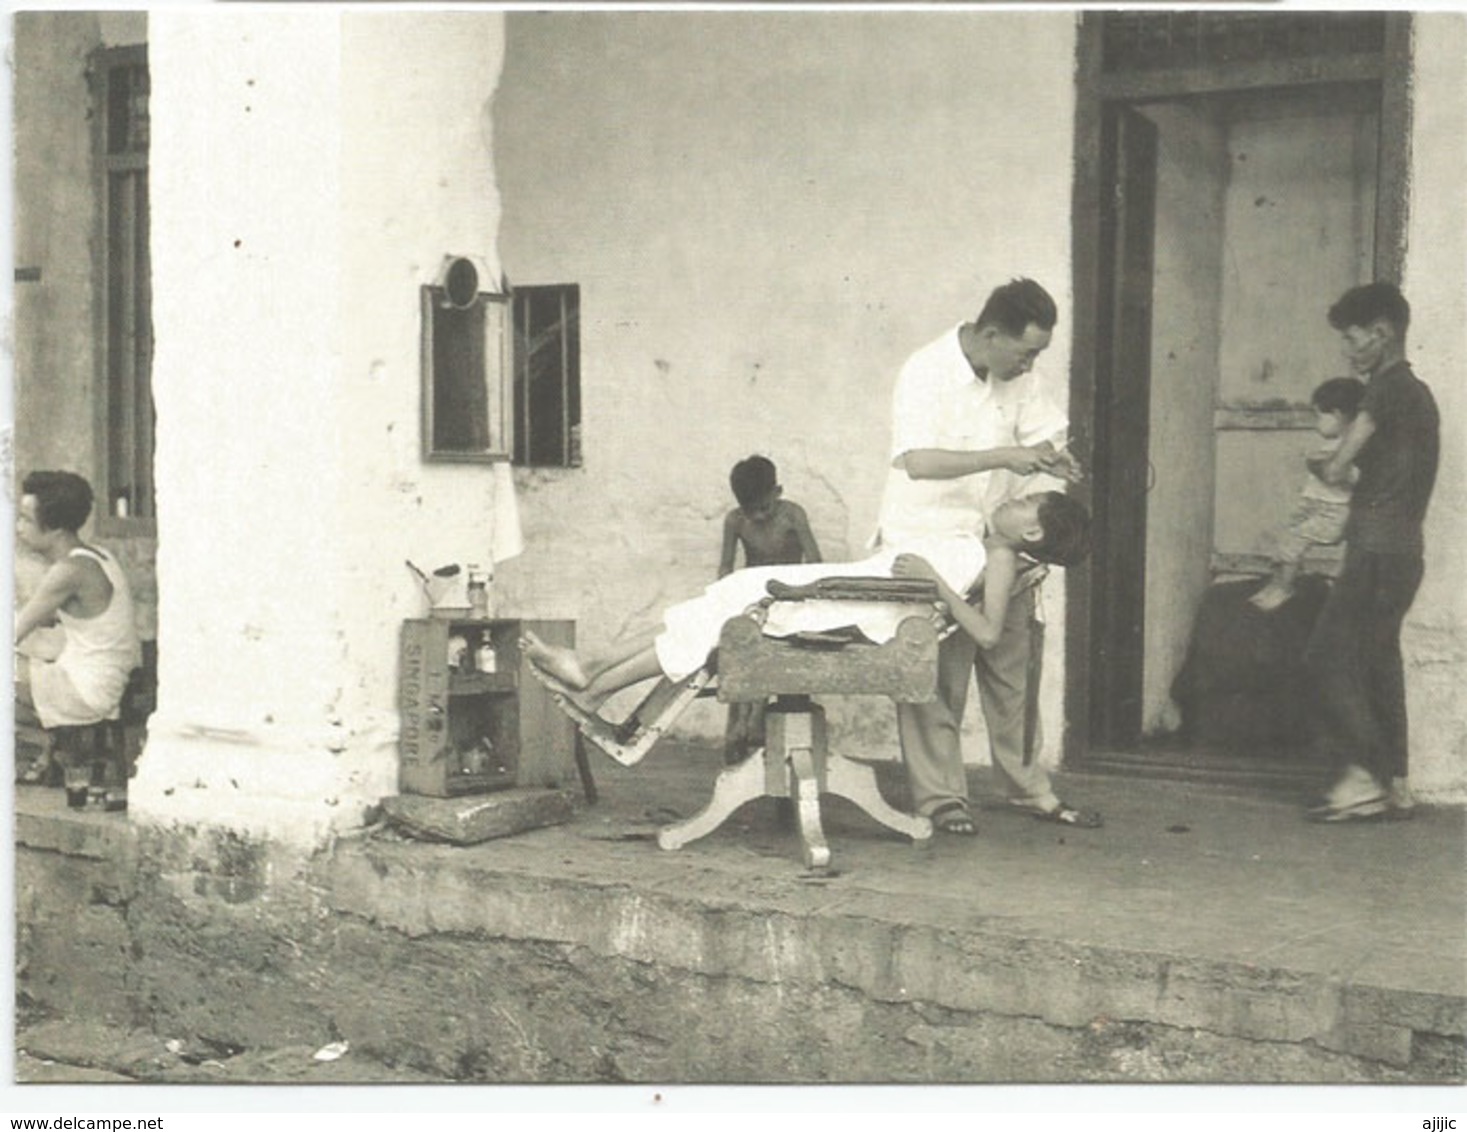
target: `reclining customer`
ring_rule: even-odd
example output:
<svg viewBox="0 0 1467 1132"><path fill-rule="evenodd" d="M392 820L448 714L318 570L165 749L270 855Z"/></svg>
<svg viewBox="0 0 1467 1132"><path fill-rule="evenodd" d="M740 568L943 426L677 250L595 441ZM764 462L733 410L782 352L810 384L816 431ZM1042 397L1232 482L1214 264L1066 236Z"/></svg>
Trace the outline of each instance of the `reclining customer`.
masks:
<svg viewBox="0 0 1467 1132"><path fill-rule="evenodd" d="M84 544L78 533L92 512L93 494L85 478L65 471L34 471L24 479L17 522L17 542L49 563L36 589L17 614L15 640L17 647L38 628L59 622L65 642L54 662L35 657L17 659L16 677L17 718L38 717L41 727L82 726L116 718L129 675L142 661L129 584L117 560L101 548Z"/></svg>
<svg viewBox="0 0 1467 1132"><path fill-rule="evenodd" d="M662 628L596 663L584 661L571 649L547 644L528 631L521 643L529 662L560 685L569 700L584 711L594 712L613 694L640 682L662 676L680 681L701 667L716 644L723 624L765 598L769 580L798 585L833 577L888 576L934 579L960 626L981 644L997 641L1022 556L1063 566L1080 561L1089 550L1089 516L1081 504L1061 492L1045 492L1010 500L995 510L986 537L958 536L913 540L856 563L772 566L735 571L706 588L701 596L666 609ZM774 637L853 624L877 644L891 637L910 609L879 602L820 601L811 603L775 603L763 630ZM983 576L982 604L971 608L956 596L970 589Z"/></svg>

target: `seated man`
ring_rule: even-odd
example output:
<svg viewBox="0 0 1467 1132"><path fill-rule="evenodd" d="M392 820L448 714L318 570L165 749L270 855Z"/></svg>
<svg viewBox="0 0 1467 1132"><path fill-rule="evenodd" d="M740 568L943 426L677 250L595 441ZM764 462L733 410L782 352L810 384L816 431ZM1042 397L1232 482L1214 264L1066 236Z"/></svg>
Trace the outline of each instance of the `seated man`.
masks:
<svg viewBox="0 0 1467 1132"><path fill-rule="evenodd" d="M83 544L78 533L90 514L94 497L87 480L71 472L39 471L30 473L23 482L17 525L18 545L41 556L49 564L38 585L17 616L15 638L17 646L38 629L58 622L65 642L53 662L37 656L17 657L17 721L38 717L42 727L83 726L115 718L131 671L142 661L129 585L117 561L102 549Z"/></svg>
<svg viewBox="0 0 1467 1132"><path fill-rule="evenodd" d="M530 632L523 643L527 660L561 686L570 701L593 714L614 692L660 675L680 681L701 667L718 641L722 624L764 598L769 580L798 584L845 575L887 575L935 579L962 627L984 647L998 639L1021 556L1065 566L1081 560L1089 549L1089 515L1076 500L1059 492L1046 492L1010 500L995 511L987 538L956 536L914 540L857 563L772 566L735 571L706 588L701 596L666 609L663 628L654 638L635 641L613 656L593 665L584 663L573 650L544 643ZM778 636L853 624L877 644L894 636L897 625L911 610L889 605L823 601L809 605L777 603L772 610L764 632ZM970 609L956 598L983 574L984 592L981 609Z"/></svg>

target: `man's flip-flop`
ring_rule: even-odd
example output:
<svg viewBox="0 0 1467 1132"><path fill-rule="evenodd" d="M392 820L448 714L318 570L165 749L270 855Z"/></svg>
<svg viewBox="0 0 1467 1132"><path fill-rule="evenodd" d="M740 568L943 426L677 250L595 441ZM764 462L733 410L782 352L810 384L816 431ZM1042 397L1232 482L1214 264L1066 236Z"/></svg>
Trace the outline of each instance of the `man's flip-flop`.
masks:
<svg viewBox="0 0 1467 1132"><path fill-rule="evenodd" d="M1385 794L1349 805L1340 807L1327 807L1309 811L1308 816L1311 821L1322 823L1336 823L1382 819L1390 815L1389 799Z"/></svg>
<svg viewBox="0 0 1467 1132"><path fill-rule="evenodd" d="M1092 829L1103 827L1103 818L1097 811L1081 809L1060 800L1055 807L1047 810L1038 808L1026 802L1011 799L1009 804L1018 811L1029 814L1037 820L1078 828Z"/></svg>
<svg viewBox="0 0 1467 1132"><path fill-rule="evenodd" d="M961 836L974 836L977 832L976 826L967 807L959 802L950 802L937 807L929 816L935 830L942 833Z"/></svg>

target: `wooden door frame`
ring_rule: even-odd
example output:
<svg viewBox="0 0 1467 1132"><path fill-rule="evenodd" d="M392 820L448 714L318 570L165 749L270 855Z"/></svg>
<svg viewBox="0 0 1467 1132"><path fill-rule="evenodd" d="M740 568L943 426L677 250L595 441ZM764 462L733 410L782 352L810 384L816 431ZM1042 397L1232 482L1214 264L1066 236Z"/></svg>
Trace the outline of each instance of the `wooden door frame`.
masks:
<svg viewBox="0 0 1467 1132"><path fill-rule="evenodd" d="M1102 120L1106 105L1251 89L1349 82L1376 82L1381 98L1374 248L1375 278L1399 282L1403 268L1408 211L1407 182L1410 168L1412 27L1410 12L1387 12L1382 51L1327 59L1283 59L1240 64L1208 65L1126 74L1104 74L1101 67L1104 12L1083 12L1078 25L1072 207L1072 254L1073 334L1069 388L1072 449L1086 468L1104 467L1104 453L1096 453L1097 351L1103 339L1100 325L1101 271L1108 268L1101 238ZM1088 565L1067 571L1063 762L1076 769L1102 750L1092 734L1094 675L1092 662L1101 643L1095 637L1095 571ZM1095 485L1081 488L1082 499L1091 503Z"/></svg>
<svg viewBox="0 0 1467 1132"><path fill-rule="evenodd" d="M1113 268L1100 274L1096 299L1097 339L1095 358L1096 413L1091 417L1094 445L1090 470L1095 528L1087 576L1095 598L1089 623L1096 648L1092 653L1090 734L1140 737L1143 727L1144 621L1132 613L1145 605L1148 518L1149 462L1134 455L1151 451L1151 300L1155 287L1155 234L1159 130L1149 119L1125 102L1110 102L1102 110L1100 183L1110 200L1104 202L1099 223L1101 256L1115 255Z"/></svg>

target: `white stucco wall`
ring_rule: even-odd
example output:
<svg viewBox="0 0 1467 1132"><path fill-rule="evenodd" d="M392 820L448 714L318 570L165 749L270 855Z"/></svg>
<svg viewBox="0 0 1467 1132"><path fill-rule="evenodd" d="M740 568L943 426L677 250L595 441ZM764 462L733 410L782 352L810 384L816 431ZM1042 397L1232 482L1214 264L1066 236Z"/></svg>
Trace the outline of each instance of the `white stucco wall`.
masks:
<svg viewBox="0 0 1467 1132"><path fill-rule="evenodd" d="M425 601L404 560L428 569L450 562L489 565L493 522L492 470L485 464L425 464L421 458L419 285L433 281L445 254L470 255L483 262L490 276L480 287L497 291L499 202L493 167L491 104L503 60L503 22L499 14L478 12L388 13L358 11L342 17L342 283L339 312L343 392L347 408L339 451L347 475L342 497L341 583L347 587L346 608L355 612L341 626L352 683L341 691L348 711L373 714L394 709L398 622L424 614Z"/></svg>
<svg viewBox="0 0 1467 1132"><path fill-rule="evenodd" d="M1467 261L1467 225L1464 221L1462 185L1467 184L1467 78L1461 64L1467 56L1467 13L1436 12L1417 14L1414 41L1413 123L1409 222L1402 288L1414 307L1408 352L1418 375L1431 386L1442 415L1442 463L1426 526L1426 574L1403 633L1411 736L1411 778L1418 790L1431 797L1467 798L1467 712L1461 696L1467 681L1467 530L1467 392L1461 376L1467 369L1467 278L1461 268Z"/></svg>
<svg viewBox="0 0 1467 1132"><path fill-rule="evenodd" d="M594 646L653 624L663 606L689 595L715 576L729 467L753 451L775 459L788 495L806 506L828 559L858 556L873 528L887 460L890 388L906 354L976 312L988 290L1018 273L1039 278L1059 300L1062 321L1039 368L1053 396L1066 401L1071 325L1069 271L1074 25L1073 13L514 12L508 16L508 57L496 107L496 162L504 205L500 250L512 284L578 282L582 294L583 470L521 473L528 552L502 575L514 604L576 617L579 639ZM842 749L887 756L896 751L890 704L868 698L829 703ZM1047 758L1056 756L1060 731L1062 581L1047 587L1054 636L1044 680ZM703 703L683 717L685 734L722 736L722 711Z"/></svg>
<svg viewBox="0 0 1467 1132"><path fill-rule="evenodd" d="M13 185L14 266L40 270L40 281L17 283L13 292L14 329L11 355L15 381L16 462L19 473L34 468L62 468L96 479L92 394L94 381L91 231L94 225L93 142L86 125L91 99L84 77L87 55L103 44L97 14L32 12L18 14L13 22L11 53L20 65L11 88L15 115Z"/></svg>
<svg viewBox="0 0 1467 1132"><path fill-rule="evenodd" d="M496 215L485 113L503 52L500 16L415 15L410 21L314 9L279 12L159 10L151 19L154 316L159 500L160 692L131 805L145 820L202 820L317 843L329 829L359 824L368 806L396 790L396 650L400 620L422 614L422 602L403 558L465 561L487 552L490 495L486 468L423 469L417 461L419 376L418 293L447 251L492 256Z"/></svg>

